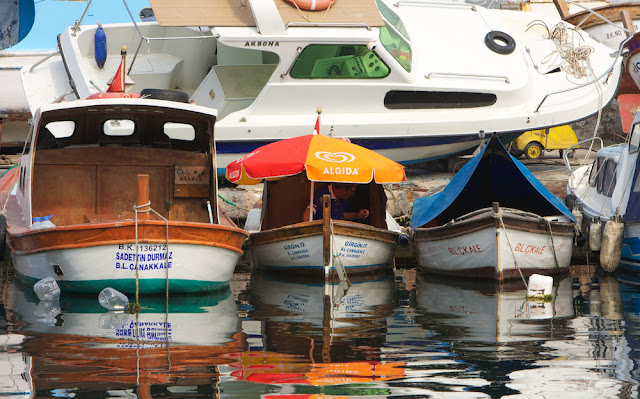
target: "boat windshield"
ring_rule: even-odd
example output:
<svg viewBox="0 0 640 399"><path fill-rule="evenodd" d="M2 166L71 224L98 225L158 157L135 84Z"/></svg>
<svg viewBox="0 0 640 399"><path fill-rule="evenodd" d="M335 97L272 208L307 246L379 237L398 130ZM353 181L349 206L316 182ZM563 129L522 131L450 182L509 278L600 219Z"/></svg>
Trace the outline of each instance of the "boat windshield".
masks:
<svg viewBox="0 0 640 399"><path fill-rule="evenodd" d="M411 72L412 51L410 45L392 28L385 22L385 26L380 28L380 41L385 49L390 53L407 72Z"/></svg>
<svg viewBox="0 0 640 399"><path fill-rule="evenodd" d="M633 153L637 152L640 144L640 124L633 125L633 129L630 136L629 143L629 153Z"/></svg>
<svg viewBox="0 0 640 399"><path fill-rule="evenodd" d="M399 16L380 0L376 0L377 6L385 20L385 25L380 28L380 41L385 49L390 53L407 72L411 71L412 50L409 44L410 38L402 21Z"/></svg>
<svg viewBox="0 0 640 399"><path fill-rule="evenodd" d="M290 75L294 78L344 79L383 78L389 74L389 68L374 51L369 50L365 45L357 45L332 44L328 45L310 45L304 48L291 70Z"/></svg>

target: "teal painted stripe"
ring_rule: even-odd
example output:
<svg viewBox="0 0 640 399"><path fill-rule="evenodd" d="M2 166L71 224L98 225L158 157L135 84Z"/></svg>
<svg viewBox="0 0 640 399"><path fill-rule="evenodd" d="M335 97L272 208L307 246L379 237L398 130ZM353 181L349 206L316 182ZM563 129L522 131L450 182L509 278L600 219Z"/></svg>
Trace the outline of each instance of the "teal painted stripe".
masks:
<svg viewBox="0 0 640 399"><path fill-rule="evenodd" d="M169 299L169 313L205 313L209 311L207 308L211 308L228 299L231 294L231 290L228 285L217 291L211 292L180 294L170 294ZM107 310L100 305L98 301L98 293L86 294L61 295L60 300L60 308L63 313L105 313ZM149 295L140 297L141 312L145 314L166 313L166 300L165 295ZM40 301L33 290L32 286L28 285L20 280L16 280L15 285L23 294L26 300L36 304ZM130 295L128 300L133 301L135 297Z"/></svg>
<svg viewBox="0 0 640 399"><path fill-rule="evenodd" d="M82 281L56 280L62 292L75 293L98 293L103 289L107 287L111 287L126 294L135 294L136 290L136 279L114 279ZM220 290L228 286L228 281L219 282L185 279L171 279L169 282L169 293L188 293L211 292ZM139 291L140 295L145 295L164 294L166 291L166 279L139 279ZM16 276L29 285L33 286L38 280L34 278L26 276L16 272Z"/></svg>

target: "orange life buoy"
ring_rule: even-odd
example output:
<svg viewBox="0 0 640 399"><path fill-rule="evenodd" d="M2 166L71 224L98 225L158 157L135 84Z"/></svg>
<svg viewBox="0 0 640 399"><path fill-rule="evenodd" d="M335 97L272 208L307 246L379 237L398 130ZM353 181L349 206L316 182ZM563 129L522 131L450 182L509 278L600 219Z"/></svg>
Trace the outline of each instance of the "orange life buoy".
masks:
<svg viewBox="0 0 640 399"><path fill-rule="evenodd" d="M104 92L102 93L97 93L87 97L87 99L116 98L139 98L142 96L138 93L115 92Z"/></svg>
<svg viewBox="0 0 640 399"><path fill-rule="evenodd" d="M328 8L337 1L335 0L284 0L301 9L312 11L324 10Z"/></svg>

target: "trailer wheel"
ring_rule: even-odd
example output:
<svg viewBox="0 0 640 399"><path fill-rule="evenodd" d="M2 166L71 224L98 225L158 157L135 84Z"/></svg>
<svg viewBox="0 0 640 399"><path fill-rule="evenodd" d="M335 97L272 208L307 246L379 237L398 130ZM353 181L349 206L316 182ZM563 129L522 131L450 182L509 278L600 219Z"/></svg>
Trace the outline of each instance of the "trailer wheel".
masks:
<svg viewBox="0 0 640 399"><path fill-rule="evenodd" d="M536 142L530 142L525 148L525 155L527 159L536 159L542 156L543 150L543 148L541 144Z"/></svg>

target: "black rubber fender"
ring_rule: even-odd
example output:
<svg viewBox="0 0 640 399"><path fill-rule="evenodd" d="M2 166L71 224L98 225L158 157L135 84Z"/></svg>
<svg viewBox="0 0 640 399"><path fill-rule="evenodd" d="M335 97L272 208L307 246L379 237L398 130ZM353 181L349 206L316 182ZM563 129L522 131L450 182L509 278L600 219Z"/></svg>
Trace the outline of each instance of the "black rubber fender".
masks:
<svg viewBox="0 0 640 399"><path fill-rule="evenodd" d="M516 47L516 43L514 39L508 34L500 31L489 31L485 37L485 43L488 48L497 53L506 55L510 54L514 51Z"/></svg>
<svg viewBox="0 0 640 399"><path fill-rule="evenodd" d="M176 102L189 103L189 97L188 93L180 91L175 90L159 89L144 89L140 91L141 98L155 99L162 100L167 100Z"/></svg>

